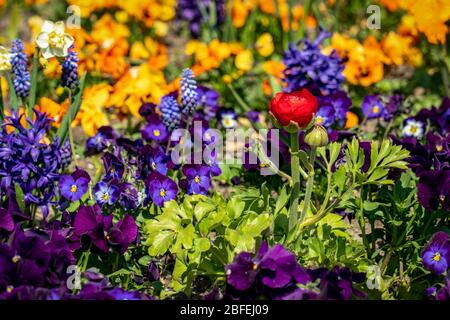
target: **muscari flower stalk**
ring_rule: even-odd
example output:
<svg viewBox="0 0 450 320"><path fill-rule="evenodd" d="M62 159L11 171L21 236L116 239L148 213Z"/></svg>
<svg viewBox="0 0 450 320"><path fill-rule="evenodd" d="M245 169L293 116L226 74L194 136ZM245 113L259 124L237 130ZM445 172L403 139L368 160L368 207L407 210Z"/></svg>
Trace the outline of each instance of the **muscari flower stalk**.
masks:
<svg viewBox="0 0 450 320"><path fill-rule="evenodd" d="M190 117L194 114L198 101L197 84L194 78L195 77L191 69L185 69L182 74L181 79L181 91L182 111L184 115Z"/></svg>
<svg viewBox="0 0 450 320"><path fill-rule="evenodd" d="M180 127L181 117L180 109L175 99L171 96L164 96L161 100L159 106L159 110L161 113L163 125L164 124L170 132Z"/></svg>
<svg viewBox="0 0 450 320"><path fill-rule="evenodd" d="M28 96L30 88L30 74L28 68L27 56L24 50L24 45L20 39L16 39L13 43L10 51L11 55L11 69L14 76L13 82L14 86L17 96L23 98Z"/></svg>
<svg viewBox="0 0 450 320"><path fill-rule="evenodd" d="M73 48L67 55L64 60L62 64L62 74L61 78L63 86L73 90L79 85L78 70L78 62L79 60L76 52Z"/></svg>

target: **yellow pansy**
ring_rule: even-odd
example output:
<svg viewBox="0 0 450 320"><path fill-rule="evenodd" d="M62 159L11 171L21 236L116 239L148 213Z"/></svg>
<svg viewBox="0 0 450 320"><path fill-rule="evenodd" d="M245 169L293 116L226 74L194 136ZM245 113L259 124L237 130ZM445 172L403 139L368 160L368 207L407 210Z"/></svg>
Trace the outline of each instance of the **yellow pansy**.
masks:
<svg viewBox="0 0 450 320"><path fill-rule="evenodd" d="M249 71L252 69L254 60L253 59L253 55L251 51L249 50L244 50L236 56L235 62L235 66L240 70L245 71Z"/></svg>
<svg viewBox="0 0 450 320"><path fill-rule="evenodd" d="M257 51L261 56L266 57L270 56L273 53L274 49L274 45L272 36L268 33L263 33L258 39L255 46Z"/></svg>

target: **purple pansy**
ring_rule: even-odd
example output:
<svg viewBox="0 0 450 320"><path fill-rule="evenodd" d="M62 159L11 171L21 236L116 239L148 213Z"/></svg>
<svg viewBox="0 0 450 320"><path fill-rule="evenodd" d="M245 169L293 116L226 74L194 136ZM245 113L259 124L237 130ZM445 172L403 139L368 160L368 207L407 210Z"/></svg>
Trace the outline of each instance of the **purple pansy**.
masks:
<svg viewBox="0 0 450 320"><path fill-rule="evenodd" d="M125 166L122 160L118 157L111 153L107 152L108 153L103 154L102 158L106 174L104 178L104 180L108 181L114 179L122 179L125 170Z"/></svg>
<svg viewBox="0 0 450 320"><path fill-rule="evenodd" d="M442 274L446 271L449 266L450 258L450 241L447 233L441 231L434 234L429 242L422 252L421 256L422 262L426 269L431 271L437 274Z"/></svg>
<svg viewBox="0 0 450 320"><path fill-rule="evenodd" d="M83 236L87 236L95 247L106 254L110 246L117 248L120 254L123 254L131 243L136 239L138 232L137 226L133 218L129 215L125 215L123 219L119 220L117 223L113 223L113 215L102 216L100 207L96 205L91 207L83 206L80 207L75 217L73 225L74 229L74 235L79 238Z"/></svg>
<svg viewBox="0 0 450 320"><path fill-rule="evenodd" d="M369 119L376 118L382 115L384 107L382 102L378 95L368 95L364 97L364 98L361 106L363 114Z"/></svg>
<svg viewBox="0 0 450 320"><path fill-rule="evenodd" d="M85 193L86 193L88 189L88 185L90 181L90 177L88 173L81 169L76 169L71 175L67 175L61 176L59 180L59 184L62 196L68 200L72 201L76 201L82 198Z"/></svg>
<svg viewBox="0 0 450 320"><path fill-rule="evenodd" d="M109 184L103 181L99 181L94 188L94 196L97 201L100 205L104 205L106 204L113 205L117 200L119 196L119 188L115 185L111 183Z"/></svg>
<svg viewBox="0 0 450 320"><path fill-rule="evenodd" d="M160 143L166 141L167 141L168 137L169 137L169 133L166 127L162 122L159 116L155 114L148 117L147 118L147 125L141 130L142 138L146 140L147 141L154 141Z"/></svg>
<svg viewBox="0 0 450 320"><path fill-rule="evenodd" d="M2 208L0 208L0 230L3 230L7 232L12 232L14 229L15 224L14 223L12 215L9 211L9 210Z"/></svg>
<svg viewBox="0 0 450 320"><path fill-rule="evenodd" d="M178 192L178 188L175 182L171 179L163 175L156 171L154 171L146 178L145 183L148 191L148 195L157 206L163 206L164 202L171 200L176 199L177 194Z"/></svg>
<svg viewBox="0 0 450 320"><path fill-rule="evenodd" d="M185 188L188 194L206 194L210 187L211 183L210 174L210 170L209 166L205 165L184 165L182 171L186 178L183 182L182 186Z"/></svg>
<svg viewBox="0 0 450 320"><path fill-rule="evenodd" d="M450 170L435 170L431 171L424 171L419 174L418 193L418 199L420 204L425 208L430 210L434 210L438 209L441 204L445 210L450 211Z"/></svg>

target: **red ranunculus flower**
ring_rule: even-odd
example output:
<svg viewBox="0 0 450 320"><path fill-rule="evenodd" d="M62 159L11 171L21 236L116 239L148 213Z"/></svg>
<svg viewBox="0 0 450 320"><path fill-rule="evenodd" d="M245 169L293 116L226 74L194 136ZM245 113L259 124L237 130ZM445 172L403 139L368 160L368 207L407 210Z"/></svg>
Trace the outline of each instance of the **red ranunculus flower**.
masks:
<svg viewBox="0 0 450 320"><path fill-rule="evenodd" d="M291 121L297 124L301 128L305 128L311 121L314 115L317 111L318 103L316 97L311 94L307 89L301 89L301 90L289 93L277 93L270 103L270 110L273 115L281 125L285 126L289 125Z"/></svg>

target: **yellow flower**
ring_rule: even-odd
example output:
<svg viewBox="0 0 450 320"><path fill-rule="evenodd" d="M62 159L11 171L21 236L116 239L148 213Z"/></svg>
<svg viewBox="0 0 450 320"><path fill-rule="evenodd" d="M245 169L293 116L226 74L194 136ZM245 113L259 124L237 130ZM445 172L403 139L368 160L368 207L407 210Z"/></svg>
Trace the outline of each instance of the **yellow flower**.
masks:
<svg viewBox="0 0 450 320"><path fill-rule="evenodd" d="M350 112L347 112L347 117L345 127L347 129L349 129L357 125L358 125L359 121L358 116L352 112L348 111Z"/></svg>
<svg viewBox="0 0 450 320"><path fill-rule="evenodd" d="M420 65L421 61L421 53L417 49L412 46L412 38L408 37L404 37L400 35L393 32L389 32L383 39L381 43L382 48L388 59L390 64L401 65L410 61L414 61L414 65Z"/></svg>
<svg viewBox="0 0 450 320"><path fill-rule="evenodd" d="M74 43L74 38L69 34L65 32L64 22L61 21L54 23L50 21L45 21L42 27L41 31L37 37L36 43L42 51L42 53L45 59L48 59L55 56L60 57L64 57L67 55L69 47Z"/></svg>
<svg viewBox="0 0 450 320"><path fill-rule="evenodd" d="M257 39L256 44L256 49L261 56L266 57L270 56L273 53L274 49L274 45L272 36L268 33L264 33Z"/></svg>
<svg viewBox="0 0 450 320"><path fill-rule="evenodd" d="M245 71L249 71L252 69L253 65L253 56L251 51L249 50L244 50L236 56L235 63L236 67L240 70Z"/></svg>
<svg viewBox="0 0 450 320"><path fill-rule="evenodd" d="M7 49L2 46L0 46L0 72L9 71L11 68L11 62L10 64L11 59L11 55Z"/></svg>
<svg viewBox="0 0 450 320"><path fill-rule="evenodd" d="M64 116L67 111L69 105L69 101L67 100L61 104L58 103L46 97L40 98L40 102L38 106L36 106L36 109L41 112L44 112L55 121L51 123L56 127L59 127Z"/></svg>
<svg viewBox="0 0 450 320"><path fill-rule="evenodd" d="M169 26L167 23L160 21L155 21L154 25L153 23L153 27L155 30L155 34L159 37L164 37L168 34Z"/></svg>
<svg viewBox="0 0 450 320"><path fill-rule="evenodd" d="M97 84L84 90L81 106L76 118L76 121L80 123L83 129L88 136L93 136L101 126L104 126L110 124L107 117L103 110L108 107L108 102L112 88L109 84L104 83L102 84Z"/></svg>

